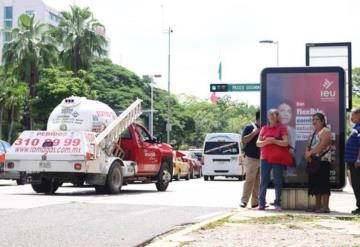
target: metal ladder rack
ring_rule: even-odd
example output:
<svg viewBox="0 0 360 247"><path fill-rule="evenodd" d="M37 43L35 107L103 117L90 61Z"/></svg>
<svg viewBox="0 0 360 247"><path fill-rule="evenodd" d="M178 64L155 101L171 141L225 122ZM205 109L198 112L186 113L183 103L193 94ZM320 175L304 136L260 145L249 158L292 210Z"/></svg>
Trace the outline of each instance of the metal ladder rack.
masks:
<svg viewBox="0 0 360 247"><path fill-rule="evenodd" d="M109 156L112 154L114 147L116 143L119 139L122 132L126 130L131 124L135 122L138 117L142 114L141 109L141 105L142 99L137 99L108 126L96 137L92 144L94 152L94 159L100 155L100 150L104 150Z"/></svg>

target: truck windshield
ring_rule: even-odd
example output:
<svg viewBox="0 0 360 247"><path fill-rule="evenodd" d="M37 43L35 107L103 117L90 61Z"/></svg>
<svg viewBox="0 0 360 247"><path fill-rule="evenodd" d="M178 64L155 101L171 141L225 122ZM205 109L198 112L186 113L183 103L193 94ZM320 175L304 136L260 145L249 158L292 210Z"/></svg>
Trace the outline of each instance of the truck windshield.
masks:
<svg viewBox="0 0 360 247"><path fill-rule="evenodd" d="M221 155L226 155L239 154L239 146L237 142L206 142L205 145L204 153L206 154Z"/></svg>

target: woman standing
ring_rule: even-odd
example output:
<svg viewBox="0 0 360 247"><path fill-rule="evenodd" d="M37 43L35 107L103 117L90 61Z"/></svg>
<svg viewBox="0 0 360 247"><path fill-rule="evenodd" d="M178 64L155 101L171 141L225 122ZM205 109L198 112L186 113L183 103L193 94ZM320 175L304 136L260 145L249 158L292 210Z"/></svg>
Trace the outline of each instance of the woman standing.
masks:
<svg viewBox="0 0 360 247"><path fill-rule="evenodd" d="M307 151L305 153L305 158L309 163L313 159L319 160L319 169L309 169L309 195L315 195L316 199L316 205L314 211L318 213L330 213L329 205L330 187L329 177L330 173L331 151L330 153L331 145L331 131L326 127L326 123L324 114L320 113L315 113L312 117L312 123L315 130L313 134L309 138L309 143Z"/></svg>
<svg viewBox="0 0 360 247"><path fill-rule="evenodd" d="M260 177L259 210L264 210L266 202L266 193L268 185L270 181L270 175L272 169L273 171L275 194L276 198L274 204L276 210L281 211L281 195L283 184L283 170L285 166L291 165L292 159L288 147L288 136L286 127L280 123L279 113L277 109L271 109L268 113L268 119L269 123L262 128L258 138L257 145L260 149L260 161L261 159Z"/></svg>

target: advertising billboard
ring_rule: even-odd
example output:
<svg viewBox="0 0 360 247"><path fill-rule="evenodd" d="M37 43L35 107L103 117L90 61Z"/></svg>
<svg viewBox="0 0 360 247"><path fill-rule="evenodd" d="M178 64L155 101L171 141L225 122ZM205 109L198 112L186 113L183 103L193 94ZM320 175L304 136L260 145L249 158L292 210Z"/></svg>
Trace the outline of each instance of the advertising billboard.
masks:
<svg viewBox="0 0 360 247"><path fill-rule="evenodd" d="M267 121L267 111L272 108L278 108L282 123L287 127L290 147L291 145L295 163L284 172L284 186L290 188L306 188L308 181L308 175L306 171L306 162L304 155L310 137L314 131L312 124L312 115L317 112L321 112L325 115L328 127L331 131L332 135L332 156L330 178L331 188L342 188L345 184L344 149L345 127L345 110L344 71L341 67L298 67L294 68L268 68L263 70L261 76L261 121L264 126Z"/></svg>

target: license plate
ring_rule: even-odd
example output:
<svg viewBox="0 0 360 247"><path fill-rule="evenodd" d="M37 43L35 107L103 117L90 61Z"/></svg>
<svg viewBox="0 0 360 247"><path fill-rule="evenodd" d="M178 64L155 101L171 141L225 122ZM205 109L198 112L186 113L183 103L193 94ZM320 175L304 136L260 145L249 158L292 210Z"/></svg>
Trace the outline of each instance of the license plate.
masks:
<svg viewBox="0 0 360 247"><path fill-rule="evenodd" d="M39 166L41 168L51 168L51 162L49 161L40 161Z"/></svg>

